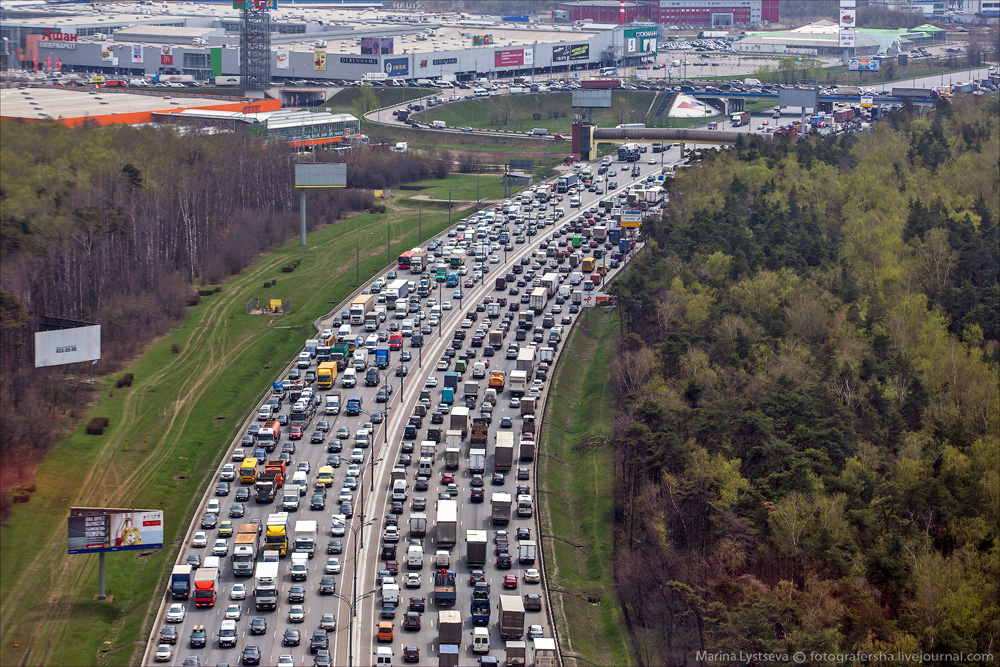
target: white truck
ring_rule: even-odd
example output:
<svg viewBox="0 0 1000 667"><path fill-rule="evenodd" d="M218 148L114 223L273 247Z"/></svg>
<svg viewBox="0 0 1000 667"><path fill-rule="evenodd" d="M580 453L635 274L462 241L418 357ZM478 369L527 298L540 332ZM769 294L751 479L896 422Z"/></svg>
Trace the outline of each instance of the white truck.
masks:
<svg viewBox="0 0 1000 667"><path fill-rule="evenodd" d="M410 537L422 537L426 535L427 521L427 517L425 513L415 513L410 515Z"/></svg>
<svg viewBox="0 0 1000 667"><path fill-rule="evenodd" d="M418 570L422 568L423 562L423 548L418 544L412 544L408 547L407 554L407 568L413 570Z"/></svg>
<svg viewBox="0 0 1000 667"><path fill-rule="evenodd" d="M339 391L325 395L325 415L338 415L340 412L340 399L341 397Z"/></svg>
<svg viewBox="0 0 1000 667"><path fill-rule="evenodd" d="M299 552L303 552L307 553L309 558L314 557L318 532L318 522L315 520L300 520L295 522L293 549Z"/></svg>
<svg viewBox="0 0 1000 667"><path fill-rule="evenodd" d="M383 603L389 603L397 605L399 604L400 596L400 589L398 584L392 583L387 583L382 586L381 594Z"/></svg>

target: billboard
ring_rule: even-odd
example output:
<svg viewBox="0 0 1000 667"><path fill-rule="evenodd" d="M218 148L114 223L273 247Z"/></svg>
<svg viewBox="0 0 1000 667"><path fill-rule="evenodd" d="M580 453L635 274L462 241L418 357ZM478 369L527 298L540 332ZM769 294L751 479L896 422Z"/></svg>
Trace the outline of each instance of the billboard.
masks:
<svg viewBox="0 0 1000 667"><path fill-rule="evenodd" d="M160 65L173 65L173 59L172 46L161 46L161 50Z"/></svg>
<svg viewBox="0 0 1000 667"><path fill-rule="evenodd" d="M848 66L849 71L870 71L877 72L879 71L880 61L876 59L857 58L849 59Z"/></svg>
<svg viewBox="0 0 1000 667"><path fill-rule="evenodd" d="M383 60L383 70L388 77L404 77L409 76L409 58L393 58Z"/></svg>
<svg viewBox="0 0 1000 667"><path fill-rule="evenodd" d="M133 64L143 64L143 46L140 44L133 44L131 50L131 56Z"/></svg>
<svg viewBox="0 0 1000 667"><path fill-rule="evenodd" d="M563 62L568 61L571 49L570 45L559 45L552 48L552 62Z"/></svg>
<svg viewBox="0 0 1000 667"><path fill-rule="evenodd" d="M632 55L646 53L655 53L657 49L657 44L658 30L654 28L645 28L641 29L629 29L624 31L624 36L625 54Z"/></svg>
<svg viewBox="0 0 1000 667"><path fill-rule="evenodd" d="M570 49L569 60L573 61L578 60L589 60L590 57L589 52L589 44L578 44L574 45L571 45Z"/></svg>
<svg viewBox="0 0 1000 667"><path fill-rule="evenodd" d="M276 69L289 69L290 65L290 53L289 49L276 49Z"/></svg>
<svg viewBox="0 0 1000 667"><path fill-rule="evenodd" d="M381 38L361 38L361 54L370 55L392 55L394 52L394 38L390 37L385 37Z"/></svg>
<svg viewBox="0 0 1000 667"><path fill-rule="evenodd" d="M327 64L326 60L327 54L326 50L314 50L314 71L327 71Z"/></svg>
<svg viewBox="0 0 1000 667"><path fill-rule="evenodd" d="M841 29L839 32L839 46L842 48L854 48L856 41L856 31L852 29Z"/></svg>
<svg viewBox="0 0 1000 667"><path fill-rule="evenodd" d="M473 46L489 46L494 44L494 39L492 34L488 34L486 35L474 35L472 38L473 42Z"/></svg>
<svg viewBox="0 0 1000 667"><path fill-rule="evenodd" d="M842 8L840 11L840 28L856 28L856 9L848 9Z"/></svg>
<svg viewBox="0 0 1000 667"><path fill-rule="evenodd" d="M101 358L101 325L95 325L47 331L40 331L35 333L35 368L97 360Z"/></svg>
<svg viewBox="0 0 1000 667"><path fill-rule="evenodd" d="M505 50L499 50L495 51L495 67L511 67L524 65L524 49L507 49Z"/></svg>
<svg viewBox="0 0 1000 667"><path fill-rule="evenodd" d="M162 510L146 510L103 508L71 508L68 520L68 554L111 552L133 550L162 549L164 536L164 523Z"/></svg>

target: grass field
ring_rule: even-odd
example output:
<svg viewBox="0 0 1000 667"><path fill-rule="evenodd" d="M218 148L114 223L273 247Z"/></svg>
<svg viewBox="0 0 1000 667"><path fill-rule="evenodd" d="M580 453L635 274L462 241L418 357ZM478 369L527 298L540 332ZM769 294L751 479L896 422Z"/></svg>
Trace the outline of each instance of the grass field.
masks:
<svg viewBox="0 0 1000 667"><path fill-rule="evenodd" d="M614 453L604 436L610 432L614 400L607 367L619 339L618 313L589 308L572 331L563 354L565 358L557 367L546 408L541 436L539 485L541 534L559 538L542 540L551 601L565 665L612 665L623 667L635 664L613 583L613 509Z"/></svg>
<svg viewBox="0 0 1000 667"><path fill-rule="evenodd" d="M504 190L501 175L495 174L484 174L480 175L472 174L455 174L444 183L438 180L431 180L415 182L407 185L425 187L421 191L398 190L394 191L393 196L394 201L406 201L408 206L412 208L420 205L421 200L412 197L425 197L431 199L461 201L475 201L479 199L498 199L503 197Z"/></svg>
<svg viewBox="0 0 1000 667"><path fill-rule="evenodd" d="M416 211L394 205L386 214L363 213L311 233L306 248L293 239L223 285L220 293L204 298L172 333L155 343L125 372L134 373L134 386L116 390L113 377L99 378L96 404L77 430L58 446L37 470L37 489L29 503L16 505L3 532L4 557L0 563L0 665L132 665L138 662L167 579L192 516L221 457L265 388L314 331L311 322L349 294L356 284L355 248L359 246L361 281L386 264L386 228L391 225L391 256L418 244ZM66 555L66 516L70 506L157 508L165 510L165 546L160 550L107 554L107 601L97 601L98 559L95 555ZM280 317L245 315L245 303L252 297L290 298L291 314ZM446 213L423 214L423 239L446 227ZM102 436L85 436L83 424L92 416L108 417L111 425ZM293 274L279 271L289 260L302 260ZM278 278L276 286L264 290L263 281Z"/></svg>

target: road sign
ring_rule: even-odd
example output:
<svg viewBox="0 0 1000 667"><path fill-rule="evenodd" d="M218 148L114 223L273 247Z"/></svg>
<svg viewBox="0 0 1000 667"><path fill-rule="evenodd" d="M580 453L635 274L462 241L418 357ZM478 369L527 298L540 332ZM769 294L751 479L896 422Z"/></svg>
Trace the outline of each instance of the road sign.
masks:
<svg viewBox="0 0 1000 667"><path fill-rule="evenodd" d="M621 221L621 227L626 228L638 228L642 226L641 221Z"/></svg>
<svg viewBox="0 0 1000 667"><path fill-rule="evenodd" d="M642 211L633 209L627 209L622 211L621 218L621 222L640 222L642 215Z"/></svg>
<svg viewBox="0 0 1000 667"><path fill-rule="evenodd" d="M614 297L602 292L591 291L583 293L581 304L584 307L592 307L602 305L608 305L610 301L612 301Z"/></svg>

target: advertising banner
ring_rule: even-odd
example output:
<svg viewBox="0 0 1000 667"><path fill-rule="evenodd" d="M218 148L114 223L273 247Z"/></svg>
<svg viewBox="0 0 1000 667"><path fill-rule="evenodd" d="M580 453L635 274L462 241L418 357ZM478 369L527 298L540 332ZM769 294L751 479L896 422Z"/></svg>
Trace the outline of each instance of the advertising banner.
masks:
<svg viewBox="0 0 1000 667"><path fill-rule="evenodd" d="M111 62L114 57L114 45L109 42L104 42L100 44L101 54L101 60L104 62Z"/></svg>
<svg viewBox="0 0 1000 667"><path fill-rule="evenodd" d="M385 37L381 38L361 38L361 54L366 55L392 55L394 52L394 38L390 37Z"/></svg>
<svg viewBox="0 0 1000 667"><path fill-rule="evenodd" d="M524 62L524 49L508 49L506 50L499 50L495 51L495 67L510 67L523 66Z"/></svg>
<svg viewBox="0 0 1000 667"><path fill-rule="evenodd" d="M68 554L111 552L131 550L159 549L163 547L164 523L162 510L140 510L104 508L71 508L68 520Z"/></svg>
<svg viewBox="0 0 1000 667"><path fill-rule="evenodd" d="M160 65L173 65L173 61L172 46L161 46Z"/></svg>
<svg viewBox="0 0 1000 667"><path fill-rule="evenodd" d="M141 64L144 62L143 57L143 46L140 44L133 44L131 50L131 59L133 64Z"/></svg>
<svg viewBox="0 0 1000 667"><path fill-rule="evenodd" d="M564 62L568 61L571 49L570 45L559 45L554 47L553 46L552 57L552 62Z"/></svg>
<svg viewBox="0 0 1000 667"><path fill-rule="evenodd" d="M488 34L486 35L474 35L472 38L473 42L473 46L489 46L494 44L493 34Z"/></svg>
<svg viewBox="0 0 1000 667"><path fill-rule="evenodd" d="M839 32L839 46L843 48L854 48L856 41L856 31L852 29L841 29Z"/></svg>
<svg viewBox="0 0 1000 667"><path fill-rule="evenodd" d="M879 72L880 61L876 59L856 58L849 60L848 67L849 71L868 71Z"/></svg>
<svg viewBox="0 0 1000 667"><path fill-rule="evenodd" d="M867 108L873 107L873 97L860 97L860 106L863 107L869 107Z"/></svg>
<svg viewBox="0 0 1000 667"><path fill-rule="evenodd" d="M570 49L569 60L574 61L585 60L589 60L590 57L589 52L589 44L577 44L571 46Z"/></svg>
<svg viewBox="0 0 1000 667"><path fill-rule="evenodd" d="M529 66L529 67L534 65L533 50L531 49L525 49L523 56L523 62L524 66Z"/></svg>
<svg viewBox="0 0 1000 667"><path fill-rule="evenodd" d="M629 29L624 31L625 47L625 54L632 55L642 53L656 52L656 43L658 35L658 29Z"/></svg>
<svg viewBox="0 0 1000 667"><path fill-rule="evenodd" d="M35 333L35 368L97 360L101 358L101 325L94 325L49 331L40 331Z"/></svg>
<svg viewBox="0 0 1000 667"><path fill-rule="evenodd" d="M314 71L326 71L327 67L326 58L327 54L326 50L314 50Z"/></svg>
<svg viewBox="0 0 1000 667"><path fill-rule="evenodd" d="M840 19L840 27L845 28L856 28L856 9L846 9L842 8L839 13Z"/></svg>
<svg viewBox="0 0 1000 667"><path fill-rule="evenodd" d="M388 77L404 77L409 76L409 58L393 58L383 60L383 70Z"/></svg>
<svg viewBox="0 0 1000 667"><path fill-rule="evenodd" d="M276 49L276 69L290 69L290 53L288 49Z"/></svg>

